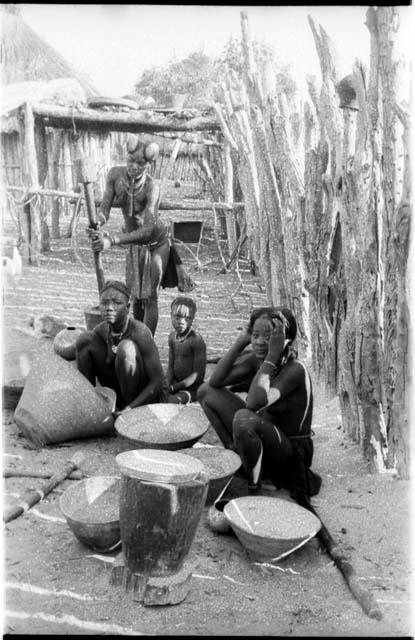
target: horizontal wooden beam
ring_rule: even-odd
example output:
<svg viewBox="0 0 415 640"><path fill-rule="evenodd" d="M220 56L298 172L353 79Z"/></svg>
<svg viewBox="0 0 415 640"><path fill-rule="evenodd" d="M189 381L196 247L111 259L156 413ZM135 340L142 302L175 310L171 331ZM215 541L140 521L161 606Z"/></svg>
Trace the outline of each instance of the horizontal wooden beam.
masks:
<svg viewBox="0 0 415 640"><path fill-rule="evenodd" d="M94 130L102 132L119 131L135 133L146 132L178 132L201 131L217 131L221 129L215 117L198 116L187 120L179 119L172 117L165 117L150 111L114 112L108 112L85 107L70 107L44 103L34 103L33 112L36 118L42 118L46 126L63 129L82 130Z"/></svg>
<svg viewBox="0 0 415 640"><path fill-rule="evenodd" d="M212 211L212 207L219 210L231 211L238 208L242 208L246 205L242 202L227 203L223 202L213 202L205 200L185 200L177 201L165 199L160 202L159 207L160 210L207 210ZM82 194L74 191L63 191L45 188L33 189L27 189L23 187L13 186L7 186L7 190L13 192L25 193L29 200L34 194L52 197L59 197L68 198L74 202L79 198L83 199ZM101 199L95 199L95 203L97 207L101 205ZM114 208L119 207L115 202Z"/></svg>

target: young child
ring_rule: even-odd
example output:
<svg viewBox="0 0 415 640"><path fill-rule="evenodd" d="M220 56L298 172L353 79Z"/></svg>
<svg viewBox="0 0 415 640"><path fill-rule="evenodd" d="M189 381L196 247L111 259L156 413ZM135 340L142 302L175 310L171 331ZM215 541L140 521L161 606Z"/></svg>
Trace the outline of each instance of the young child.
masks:
<svg viewBox="0 0 415 640"><path fill-rule="evenodd" d="M197 390L204 380L206 365L206 345L200 334L194 331L192 326L196 312L196 304L190 297L178 296L171 304L171 318L173 329L168 338L169 353L167 373L168 395L168 403L187 404L196 400Z"/></svg>

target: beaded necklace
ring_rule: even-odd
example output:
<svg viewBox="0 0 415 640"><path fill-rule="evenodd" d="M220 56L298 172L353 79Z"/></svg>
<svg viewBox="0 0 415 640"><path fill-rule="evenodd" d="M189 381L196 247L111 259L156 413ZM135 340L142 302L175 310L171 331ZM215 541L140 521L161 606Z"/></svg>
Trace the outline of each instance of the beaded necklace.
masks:
<svg viewBox="0 0 415 640"><path fill-rule="evenodd" d="M115 333L112 331L112 327L111 325L109 326L108 339L109 344L111 348L111 350L115 355L117 352L119 343L123 337L127 330L129 322L129 318L127 316L126 322L123 328L120 333ZM114 344L114 337L117 341L117 344Z"/></svg>
<svg viewBox="0 0 415 640"><path fill-rule="evenodd" d="M188 336L192 330L192 327L191 327L181 336L179 336L176 332L175 336L175 340L180 343L184 341Z"/></svg>

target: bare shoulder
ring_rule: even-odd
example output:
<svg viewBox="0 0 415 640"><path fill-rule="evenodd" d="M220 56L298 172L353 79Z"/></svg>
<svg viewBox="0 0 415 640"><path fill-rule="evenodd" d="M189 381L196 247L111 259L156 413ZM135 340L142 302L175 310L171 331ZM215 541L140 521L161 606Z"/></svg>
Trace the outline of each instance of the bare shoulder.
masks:
<svg viewBox="0 0 415 640"><path fill-rule="evenodd" d="M155 346L153 336L149 328L142 322L133 318L130 318L130 323L129 328L133 339L138 342L141 347L144 343L145 345L152 344Z"/></svg>
<svg viewBox="0 0 415 640"><path fill-rule="evenodd" d="M189 336L195 346L198 347L205 346L205 341L202 336L199 332L194 331L192 335L190 336Z"/></svg>

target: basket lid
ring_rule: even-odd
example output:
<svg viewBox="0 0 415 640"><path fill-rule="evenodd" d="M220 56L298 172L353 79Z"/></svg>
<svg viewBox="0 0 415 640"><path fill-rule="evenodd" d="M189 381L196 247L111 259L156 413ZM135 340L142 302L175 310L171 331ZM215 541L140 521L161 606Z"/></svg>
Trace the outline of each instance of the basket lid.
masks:
<svg viewBox="0 0 415 640"><path fill-rule="evenodd" d="M203 411L199 405L181 405L170 403L160 403L158 404L150 404L134 408L122 414L116 419L115 428L120 435L136 442L150 445L169 444L186 442L194 438L199 438L207 431L209 423Z"/></svg>
<svg viewBox="0 0 415 640"><path fill-rule="evenodd" d="M116 456L116 461L120 468L123 474L143 480L147 480L153 482L176 483L190 481L198 478L206 472L203 463L196 459L181 453L157 449L140 449L121 453Z"/></svg>
<svg viewBox="0 0 415 640"><path fill-rule="evenodd" d="M258 496L247 496L231 500L224 508L224 513L231 525L235 525L249 534L275 540L288 540L315 535L322 525L316 516L304 508L293 502L282 498Z"/></svg>

